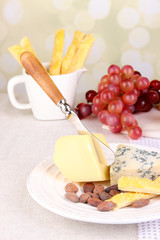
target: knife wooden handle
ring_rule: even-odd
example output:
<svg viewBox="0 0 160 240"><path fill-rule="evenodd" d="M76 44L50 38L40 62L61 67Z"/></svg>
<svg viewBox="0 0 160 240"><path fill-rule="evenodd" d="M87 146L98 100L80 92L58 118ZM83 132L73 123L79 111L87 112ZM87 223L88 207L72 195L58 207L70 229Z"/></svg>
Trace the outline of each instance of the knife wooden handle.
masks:
<svg viewBox="0 0 160 240"><path fill-rule="evenodd" d="M20 57L20 61L23 66L29 75L30 74L33 78L40 86L44 91L51 99L56 105L60 100L64 99L63 95L61 93L50 77L48 73L41 63L40 62L35 56L35 55L30 52L23 52Z"/></svg>

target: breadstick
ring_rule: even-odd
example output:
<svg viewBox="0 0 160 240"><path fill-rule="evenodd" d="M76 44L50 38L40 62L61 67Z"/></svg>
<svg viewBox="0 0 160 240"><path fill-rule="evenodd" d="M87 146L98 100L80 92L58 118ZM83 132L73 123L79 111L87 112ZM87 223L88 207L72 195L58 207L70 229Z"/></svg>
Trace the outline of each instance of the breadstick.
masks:
<svg viewBox="0 0 160 240"><path fill-rule="evenodd" d="M61 74L63 74L67 73L67 71L69 68L76 52L78 49L83 38L84 38L85 34L84 34L81 32L77 30L78 31L75 31L74 37L72 42L68 49L67 53L64 58L62 64L61 70Z"/></svg>
<svg viewBox="0 0 160 240"><path fill-rule="evenodd" d="M52 75L59 75L60 73L61 66L63 57L64 41L64 29L59 29L61 30L57 30L55 34L55 39L53 52L51 61L49 69L49 74Z"/></svg>

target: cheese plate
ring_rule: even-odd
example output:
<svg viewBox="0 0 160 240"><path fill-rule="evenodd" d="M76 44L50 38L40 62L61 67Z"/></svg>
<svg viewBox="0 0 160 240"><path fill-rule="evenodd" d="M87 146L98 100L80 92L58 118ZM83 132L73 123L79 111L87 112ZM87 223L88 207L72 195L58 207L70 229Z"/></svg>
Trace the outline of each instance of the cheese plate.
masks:
<svg viewBox="0 0 160 240"><path fill-rule="evenodd" d="M67 180L55 165L53 161L53 156L50 156L45 159L37 166L33 169L29 176L27 180L27 187L30 194L33 199L43 207L54 213L67 218L80 221L97 223L104 224L129 224L155 220L160 218L160 195L150 200L150 204L142 208L134 209L136 208L126 207L115 211L103 212L99 212L96 208L86 204L78 203L73 203L68 200L64 197L65 193L64 189L66 184L71 181ZM155 151L160 152L159 149L146 147L146 146L127 144L129 146L133 146L150 151L154 150ZM115 151L118 145L119 144L110 144L110 147ZM79 184L79 190L78 195L82 194L82 184ZM105 187L110 183L106 182L101 182Z"/></svg>

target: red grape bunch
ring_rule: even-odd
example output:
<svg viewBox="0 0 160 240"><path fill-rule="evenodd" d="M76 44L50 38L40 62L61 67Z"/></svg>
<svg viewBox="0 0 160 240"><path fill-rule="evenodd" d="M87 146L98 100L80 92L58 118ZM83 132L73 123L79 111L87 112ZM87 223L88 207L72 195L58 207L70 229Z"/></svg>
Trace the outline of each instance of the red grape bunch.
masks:
<svg viewBox="0 0 160 240"><path fill-rule="evenodd" d="M88 91L85 96L88 103L82 103L78 104L76 110L78 115L81 119L85 118L93 113L98 116L99 121L104 124L107 125L112 133L119 133L123 130L127 131L130 138L135 139L139 139L142 135L142 129L138 125L137 121L134 117L133 113L140 112L146 112L151 110L154 105L160 103L160 81L156 80L149 82L148 78L142 76L138 71L134 71L133 67L129 65L124 65L121 69L116 65L111 65L108 69L107 74L102 77L98 86L98 92L91 90Z"/></svg>

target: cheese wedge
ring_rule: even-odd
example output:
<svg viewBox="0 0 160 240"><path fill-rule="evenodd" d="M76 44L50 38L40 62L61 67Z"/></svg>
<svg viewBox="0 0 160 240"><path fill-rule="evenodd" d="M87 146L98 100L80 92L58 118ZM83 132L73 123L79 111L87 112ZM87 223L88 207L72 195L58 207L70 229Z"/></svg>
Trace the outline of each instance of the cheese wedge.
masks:
<svg viewBox="0 0 160 240"><path fill-rule="evenodd" d="M95 143L93 141L90 135L76 135L74 136L65 136L58 139L55 145L55 151L53 156L55 165L57 166L65 177L71 181L80 182L98 181L102 181L109 180L109 167L108 167L104 157L103 152L99 151L100 150L96 151ZM104 136L100 134L96 135L100 140L104 141ZM99 146L96 147L99 149ZM105 142L107 144L106 139Z"/></svg>
<svg viewBox="0 0 160 240"><path fill-rule="evenodd" d="M156 195L160 194L160 182L159 180L155 180L153 181L146 178L142 178L127 176L123 176L118 179L118 189L125 191L128 191L137 192L143 193L158 194Z"/></svg>
<svg viewBox="0 0 160 240"><path fill-rule="evenodd" d="M144 193L138 193L131 192L127 193L122 193L118 194L107 200L105 201L111 201L117 205L113 208L113 210L117 210L121 208L126 207L132 204L132 202L137 201L135 200L145 199L149 199L154 197L157 195Z"/></svg>
<svg viewBox="0 0 160 240"><path fill-rule="evenodd" d="M157 178L160 174L160 153L159 153L155 151L149 151L126 145L118 145L115 155L116 155L115 161L113 165L111 166L110 171L110 175L111 185L117 184L118 183L118 179L122 176L133 176L143 178L147 178L151 180L153 180Z"/></svg>

